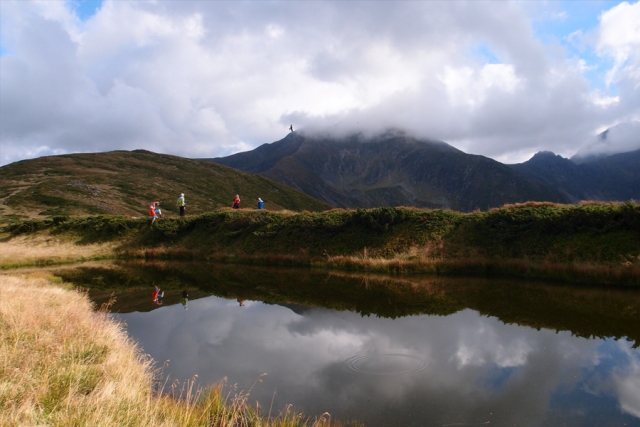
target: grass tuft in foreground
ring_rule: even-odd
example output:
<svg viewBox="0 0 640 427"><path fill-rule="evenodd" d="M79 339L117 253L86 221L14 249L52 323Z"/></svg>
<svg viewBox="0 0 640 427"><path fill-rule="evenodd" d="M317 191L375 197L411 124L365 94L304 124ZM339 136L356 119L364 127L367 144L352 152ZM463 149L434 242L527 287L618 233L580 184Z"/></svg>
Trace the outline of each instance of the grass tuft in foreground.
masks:
<svg viewBox="0 0 640 427"><path fill-rule="evenodd" d="M249 405L249 393L224 393L222 385L205 389L196 389L191 382L179 388L169 387L164 394L154 389L159 376L152 363L127 336L122 327L103 312L95 312L86 295L53 284L45 277L0 276L0 396L0 425L31 426L35 425L72 426L248 426L325 426L336 425L327 413L313 421L287 408L270 419Z"/></svg>

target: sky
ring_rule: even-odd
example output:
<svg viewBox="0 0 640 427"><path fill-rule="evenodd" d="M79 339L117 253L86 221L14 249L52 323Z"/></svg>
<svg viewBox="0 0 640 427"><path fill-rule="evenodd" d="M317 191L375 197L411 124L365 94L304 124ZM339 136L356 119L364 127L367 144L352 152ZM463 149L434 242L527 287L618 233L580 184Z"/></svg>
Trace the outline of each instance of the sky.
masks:
<svg viewBox="0 0 640 427"><path fill-rule="evenodd" d="M439 139L469 153L487 156L504 163L521 163L539 151L552 151L563 156L623 152L640 148L640 2L594 1L284 1L48 0L44 1L4 0L0 2L0 165L47 155L141 149L193 158L226 156L284 138L290 126L309 133L318 130L378 132L393 127L420 138ZM609 128L606 138L597 136Z"/></svg>

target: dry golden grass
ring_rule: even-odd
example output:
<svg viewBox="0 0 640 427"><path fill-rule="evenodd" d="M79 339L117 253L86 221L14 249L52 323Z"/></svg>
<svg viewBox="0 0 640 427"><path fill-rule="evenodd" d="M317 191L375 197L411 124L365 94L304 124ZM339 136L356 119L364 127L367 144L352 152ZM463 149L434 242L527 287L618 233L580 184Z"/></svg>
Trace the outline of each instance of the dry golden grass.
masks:
<svg viewBox="0 0 640 427"><path fill-rule="evenodd" d="M86 295L52 283L41 274L28 276L0 276L0 426L170 426L217 426L242 427L327 426L334 425L327 413L312 421L286 407L277 417L268 420L249 405L248 392L223 393L222 385L206 389L194 389L193 383L167 389L173 396L153 391L158 379L151 362L127 336L122 327L103 312L95 312Z"/></svg>
<svg viewBox="0 0 640 427"><path fill-rule="evenodd" d="M0 267L7 266L17 266L34 264L39 263L53 263L76 262L92 259L96 259L110 257L114 256L114 250L116 245L112 243L106 243L79 245L72 241L58 239L48 235L21 236L15 237L6 241L0 241Z"/></svg>
<svg viewBox="0 0 640 427"><path fill-rule="evenodd" d="M150 360L142 358L121 328L104 314L94 312L88 299L79 293L53 286L46 279L3 276L0 280L0 354L2 354L0 392L0 425L146 425L153 415L147 409L151 402L150 388L152 377Z"/></svg>

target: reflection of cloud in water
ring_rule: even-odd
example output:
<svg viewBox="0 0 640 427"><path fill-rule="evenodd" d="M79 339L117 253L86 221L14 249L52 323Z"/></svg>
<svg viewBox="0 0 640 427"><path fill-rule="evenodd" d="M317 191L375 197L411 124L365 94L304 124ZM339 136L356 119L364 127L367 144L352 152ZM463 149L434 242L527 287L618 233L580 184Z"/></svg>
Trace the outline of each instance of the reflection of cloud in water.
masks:
<svg viewBox="0 0 640 427"><path fill-rule="evenodd" d="M637 417L640 417L640 356L637 351L631 351L627 343L619 342L618 344L620 349L628 358L628 365L623 368L618 368L614 375L614 380L619 395L621 408L625 411Z"/></svg>
<svg viewBox="0 0 640 427"><path fill-rule="evenodd" d="M180 306L165 306L146 314L134 313L121 315L129 324L129 331L157 361L172 360L167 371L172 378L185 379L197 374L203 383L214 383L225 377L246 391L262 372L268 374L261 385L252 391L252 397L268 407L274 397L274 411L291 402L311 415L328 411L337 419L361 418L368 426L385 425L431 425L489 422L494 426L510 425L529 426L544 425L552 405L554 412L571 414L577 403L569 399L561 404L551 402L552 396L576 389L584 378L583 368L596 372L603 382L617 383L607 388L618 391L622 407L630 414L639 415L640 373L638 351L623 343L634 363L614 374L598 362L600 341L572 337L569 332L558 332L503 324L494 318L482 317L470 309L448 316L413 316L396 319L364 317L354 313L311 308L300 315L285 307L247 301L242 308L234 301L210 297L192 301L187 312ZM348 369L354 358L379 354L405 355L424 364L411 375L373 375ZM378 363L393 363L384 359L363 360L365 371ZM583 413L579 419L588 421L589 413Z"/></svg>
<svg viewBox="0 0 640 427"><path fill-rule="evenodd" d="M461 329L459 335L458 349L456 353L456 358L460 367L467 365L478 366L482 366L488 363L492 363L504 368L525 365L528 355L532 350L531 346L527 343L523 337L510 337L505 340L503 336L499 336L495 329L490 327L484 322L478 322L470 327ZM503 328L509 328L509 325Z"/></svg>

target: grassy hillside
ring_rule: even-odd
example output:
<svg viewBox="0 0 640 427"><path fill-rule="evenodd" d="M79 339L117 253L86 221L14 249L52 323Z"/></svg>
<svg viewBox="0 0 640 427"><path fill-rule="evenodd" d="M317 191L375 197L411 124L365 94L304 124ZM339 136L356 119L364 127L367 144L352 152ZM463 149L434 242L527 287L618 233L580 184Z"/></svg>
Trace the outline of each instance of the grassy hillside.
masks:
<svg viewBox="0 0 640 427"><path fill-rule="evenodd" d="M186 194L188 215L198 214L230 205L236 193L241 195L243 207L255 207L259 196L264 200L267 210L302 210L317 211L331 208L328 205L289 187L256 175L209 162L153 153L141 150L131 151L116 151L105 153L63 155L20 161L0 168L0 222L5 224L13 220L61 215L107 214L133 216L147 216L150 201L161 201L161 207L168 216L177 216L175 202L181 192Z"/></svg>
<svg viewBox="0 0 640 427"><path fill-rule="evenodd" d="M185 258L231 260L270 264L289 263L375 270L545 277L573 281L640 284L640 205L629 202L621 204L556 205L548 203L531 203L466 214L451 211L408 208L378 208L366 210L335 210L318 213L291 213L224 209L196 216L159 220L151 227L147 219L136 220L105 215L79 218L58 217L48 220L18 222L3 229L9 235L1 245L9 245L12 240L38 236L42 239L72 239L79 244L110 244L114 254L129 257Z"/></svg>

